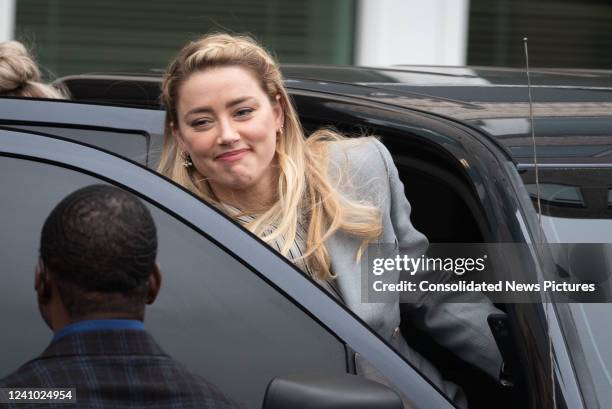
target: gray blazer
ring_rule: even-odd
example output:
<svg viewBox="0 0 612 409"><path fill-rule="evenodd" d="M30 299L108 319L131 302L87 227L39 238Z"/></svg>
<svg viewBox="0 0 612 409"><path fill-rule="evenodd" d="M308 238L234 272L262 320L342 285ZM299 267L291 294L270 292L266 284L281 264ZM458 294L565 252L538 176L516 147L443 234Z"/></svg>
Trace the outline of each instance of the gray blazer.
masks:
<svg viewBox="0 0 612 409"><path fill-rule="evenodd" d="M330 163L329 172L331 179L337 181L337 188L345 195L355 200L377 203L381 206L383 232L380 242L400 244L416 257L425 253L428 243L426 237L414 228L410 220L411 207L404 193L404 187L399 177L398 172L389 152L383 144L374 138L364 143L346 141L335 143L330 150ZM499 376L502 359L487 323L488 314L501 312L483 295L479 303L454 303L431 305L411 305L410 318L412 323L428 332L438 343L454 352L457 356L483 370L496 380ZM347 306L393 346L460 405L464 404L457 387L444 381L436 368L410 348L399 331L400 317L398 294L390 303L362 303L361 266L355 259L361 240L339 231L326 242L331 259L331 268L336 275L337 286Z"/></svg>

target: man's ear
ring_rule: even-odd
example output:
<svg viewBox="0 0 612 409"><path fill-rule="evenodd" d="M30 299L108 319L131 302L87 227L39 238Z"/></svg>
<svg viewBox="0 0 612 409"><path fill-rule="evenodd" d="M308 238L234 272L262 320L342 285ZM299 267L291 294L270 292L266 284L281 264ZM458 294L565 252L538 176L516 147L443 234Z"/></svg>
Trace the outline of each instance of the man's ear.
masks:
<svg viewBox="0 0 612 409"><path fill-rule="evenodd" d="M149 277L148 284L148 290L146 300L146 304L150 305L154 302L158 295L161 287L162 278L159 266L156 262L153 270Z"/></svg>
<svg viewBox="0 0 612 409"><path fill-rule="evenodd" d="M36 291L39 304L44 305L50 301L52 289L51 288L50 278L48 272L44 267L41 260L36 264L35 273L35 291Z"/></svg>

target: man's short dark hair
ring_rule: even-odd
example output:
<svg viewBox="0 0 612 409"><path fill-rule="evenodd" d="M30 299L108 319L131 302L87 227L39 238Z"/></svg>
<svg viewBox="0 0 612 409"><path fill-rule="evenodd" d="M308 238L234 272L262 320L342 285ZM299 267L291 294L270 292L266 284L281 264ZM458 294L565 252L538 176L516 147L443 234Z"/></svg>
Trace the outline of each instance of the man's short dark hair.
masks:
<svg viewBox="0 0 612 409"><path fill-rule="evenodd" d="M109 185L92 185L76 191L66 197L53 209L43 225L40 246L40 257L45 269L51 273L57 284L63 302L72 318L98 312L111 313L121 312L143 313L148 287L148 280L155 267L157 240L155 224L149 211L140 200L130 193Z"/></svg>

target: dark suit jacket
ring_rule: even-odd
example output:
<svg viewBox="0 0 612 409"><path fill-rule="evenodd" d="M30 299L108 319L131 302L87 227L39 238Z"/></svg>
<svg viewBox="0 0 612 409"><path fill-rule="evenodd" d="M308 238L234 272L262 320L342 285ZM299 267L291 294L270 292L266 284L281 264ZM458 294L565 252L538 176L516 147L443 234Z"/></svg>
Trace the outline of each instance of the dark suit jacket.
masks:
<svg viewBox="0 0 612 409"><path fill-rule="evenodd" d="M147 332L135 330L111 330L74 333L51 343L41 356L25 364L15 372L0 381L0 387L57 388L76 388L76 404L64 404L64 408L179 408L233 409L238 407L227 398L215 386L188 371L180 364L163 352ZM55 407L60 406L34 403L30 405L21 403L12 406L0 404L0 407L13 407L17 409Z"/></svg>

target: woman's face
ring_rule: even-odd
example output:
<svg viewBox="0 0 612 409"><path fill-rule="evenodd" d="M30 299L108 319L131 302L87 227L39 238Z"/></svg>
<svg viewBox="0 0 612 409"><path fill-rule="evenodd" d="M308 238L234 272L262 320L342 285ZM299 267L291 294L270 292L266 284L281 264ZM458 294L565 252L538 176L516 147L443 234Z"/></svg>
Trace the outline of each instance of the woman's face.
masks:
<svg viewBox="0 0 612 409"><path fill-rule="evenodd" d="M179 88L177 103L177 123L173 125L173 132L181 150L189 154L195 167L209 182L216 194L220 197L243 191L256 191L276 186L274 164L276 136L283 123L283 113L279 95L273 104L251 72L244 68L235 66L208 69L204 71L193 73Z"/></svg>

